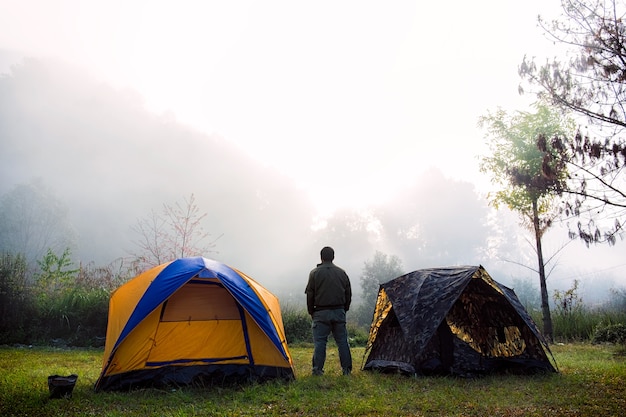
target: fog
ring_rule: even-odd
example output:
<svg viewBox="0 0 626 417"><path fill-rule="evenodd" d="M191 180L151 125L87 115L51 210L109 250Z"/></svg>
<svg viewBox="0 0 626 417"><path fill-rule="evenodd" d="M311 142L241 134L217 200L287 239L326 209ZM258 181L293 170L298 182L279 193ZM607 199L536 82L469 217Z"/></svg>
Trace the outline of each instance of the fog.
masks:
<svg viewBox="0 0 626 417"><path fill-rule="evenodd" d="M166 204L173 204L194 195L200 211L207 214L202 227L216 240L215 251L205 255L244 271L289 302L304 302L303 291L309 271L318 261L321 246L330 245L336 249L336 263L348 271L358 298L360 275L364 265L377 251L400 257L406 272L420 268L481 263L495 279L507 285L528 279L538 287L538 277L530 270L536 263L531 236L518 225L516 216L506 210L494 211L472 183L448 177L443 169L414 165L415 180L384 201L359 208L340 207L331 215L319 213L309 193L292 179L252 156L224 138L200 132L178 121L173 113L157 114L147 110L140 94L130 90L115 88L83 71L58 60L23 58L0 78L0 195L10 192L17 185L40 180L68 210L68 217L78 236L73 251L75 260L105 265L136 250L133 224ZM586 247L581 243L567 240L567 225L557 224L545 239L545 258L552 257L549 281L550 290L571 287L574 279L580 280L584 300L601 300L609 289L624 286L624 244L621 240L613 247ZM319 166L340 177L344 166Z"/></svg>

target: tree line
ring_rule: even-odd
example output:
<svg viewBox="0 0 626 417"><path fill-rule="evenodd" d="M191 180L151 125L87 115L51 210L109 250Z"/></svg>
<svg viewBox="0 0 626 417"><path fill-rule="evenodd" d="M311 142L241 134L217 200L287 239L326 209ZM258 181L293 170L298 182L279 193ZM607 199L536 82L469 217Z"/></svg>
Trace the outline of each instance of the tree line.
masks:
<svg viewBox="0 0 626 417"><path fill-rule="evenodd" d="M109 299L112 291L139 273L138 263L126 264L119 261L102 268L91 265L75 265L70 261L71 253L66 250L59 256L50 251L39 261L39 271L33 277L29 276L27 263L23 255L4 254L0 259L0 344L51 345L60 347L77 346L102 347L105 340ZM555 339L561 341L588 340L600 343L626 343L626 291L615 291L611 302L602 308L592 309L584 304L575 281L573 287L565 291L554 291L553 304L555 308ZM366 344L380 284L403 274L402 265L398 258L378 251L371 260L365 262L359 282L363 290L362 300L348 314L348 328L350 341L353 346L362 346ZM281 305L284 325L288 343L311 343L311 319L303 305L291 305L286 303ZM518 294L532 316L536 318L537 308L533 301L534 289Z"/></svg>
<svg viewBox="0 0 626 417"><path fill-rule="evenodd" d="M626 146L623 134L626 123L625 95L626 67L626 27L623 22L626 6L622 1L562 0L562 16L551 21L539 17L539 24L549 40L561 45L571 58L564 60L555 58L544 63L525 57L519 67L521 93L536 95L534 110L509 113L500 109L488 113L478 121L485 130L490 153L480 159L481 171L490 174L497 190L488 197L494 207L505 206L520 214L521 224L533 234L537 266L525 265L539 276L542 329L549 340L555 338L547 280L552 257L544 255L542 239L556 221L567 222L570 238L582 240L586 244L616 244L623 236L626 219ZM78 319L90 317L80 303L100 305L111 285L124 281L137 271L171 258L211 253L220 237L212 237L201 228L203 216L192 195L181 204L164 205L161 211L154 211L135 225L137 251L130 258L116 261L106 267L70 263L74 232L62 206L38 183L17 187L2 197L0 216L0 249L2 253L2 309L10 315L24 306L11 322L21 324L6 337L27 331L34 316L43 317L48 314L67 328L84 329L91 325ZM364 217L342 212L330 219L328 227L318 235L320 241L330 237L341 243L342 234L359 235L367 242L367 229L379 219L397 237L394 249L400 251L413 244L416 238L443 237L437 230L419 230L414 226L433 227L419 222L423 204L400 204L392 217L382 211ZM366 261L361 278L363 305L358 321L366 323L376 283L403 269L399 258L376 252L372 261ZM74 306L79 313L72 317L67 306ZM439 241L440 245L450 248L456 243ZM41 324L37 328L45 332L46 326Z"/></svg>

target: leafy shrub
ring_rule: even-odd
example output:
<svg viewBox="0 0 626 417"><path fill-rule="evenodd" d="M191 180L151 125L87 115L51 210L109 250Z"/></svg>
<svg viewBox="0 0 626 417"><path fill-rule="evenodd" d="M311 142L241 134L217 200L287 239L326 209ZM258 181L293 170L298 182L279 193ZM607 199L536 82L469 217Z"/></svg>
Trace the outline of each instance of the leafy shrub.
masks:
<svg viewBox="0 0 626 417"><path fill-rule="evenodd" d="M357 324L352 323L348 323L347 330L348 330L349 342L351 347L361 346L365 346L367 342L369 335L369 328L366 328Z"/></svg>
<svg viewBox="0 0 626 417"><path fill-rule="evenodd" d="M24 256L20 255L14 255L7 253L3 253L0 257L0 344L19 343L23 341L28 330L31 324L30 320L34 315L34 304L33 295L28 282L27 264Z"/></svg>
<svg viewBox="0 0 626 417"><path fill-rule="evenodd" d="M282 315L287 341L290 344L295 343L312 342L312 319L303 307L288 306L282 306ZM347 326L349 341L352 347L365 345L369 335L369 329L354 322L348 322ZM331 336L330 340L332 344L333 340Z"/></svg>
<svg viewBox="0 0 626 417"><path fill-rule="evenodd" d="M312 333L311 328L312 324L312 320L305 309L287 305L281 308L287 343L311 342L312 338Z"/></svg>
<svg viewBox="0 0 626 417"><path fill-rule="evenodd" d="M595 344L603 343L626 344L626 325L622 323L615 324L607 324L609 325L602 324L598 325L595 330L592 339L592 343L597 343Z"/></svg>
<svg viewBox="0 0 626 417"><path fill-rule="evenodd" d="M594 327L597 325L601 313L592 311L584 305L578 291L579 284L579 280L574 280L573 285L570 289L564 291L554 290L553 298L555 305L554 313L552 316L554 340L575 341L589 340L592 336Z"/></svg>

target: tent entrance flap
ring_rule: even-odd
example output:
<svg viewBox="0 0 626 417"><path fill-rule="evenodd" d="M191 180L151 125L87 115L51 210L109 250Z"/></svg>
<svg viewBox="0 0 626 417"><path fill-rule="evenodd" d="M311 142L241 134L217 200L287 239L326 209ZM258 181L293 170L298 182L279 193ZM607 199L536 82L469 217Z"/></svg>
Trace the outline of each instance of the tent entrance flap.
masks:
<svg viewBox="0 0 626 417"><path fill-rule="evenodd" d="M458 298L446 316L446 320L453 334L478 352L489 357L514 357L522 354L526 348L526 344L519 328L525 325L524 321L505 297L488 283L480 279L472 279L465 290Z"/></svg>
<svg viewBox="0 0 626 417"><path fill-rule="evenodd" d="M182 287L168 299L164 306L161 321L198 321L221 320L240 320L240 314L234 299L223 286L212 282L200 283L189 283Z"/></svg>

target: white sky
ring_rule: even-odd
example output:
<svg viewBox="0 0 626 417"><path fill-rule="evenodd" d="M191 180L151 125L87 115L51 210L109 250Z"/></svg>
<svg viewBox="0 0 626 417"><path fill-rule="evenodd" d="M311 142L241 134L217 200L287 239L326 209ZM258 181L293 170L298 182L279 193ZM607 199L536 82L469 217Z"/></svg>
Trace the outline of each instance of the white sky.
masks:
<svg viewBox="0 0 626 417"><path fill-rule="evenodd" d="M345 204L368 204L406 186L428 165L438 166L447 176L480 182L475 154L482 152L483 136L476 125L477 117L498 106L523 110L530 97L519 98L517 67L525 54L535 54L549 46L536 25L538 15L555 16L559 0L515 2L496 0L453 0L436 5L419 1L189 1L121 0L94 1L0 0L0 48L38 56L55 56L78 64L115 86L135 88L145 99L147 107L157 112L172 112L180 121L235 142L253 156L277 168L309 190L321 211Z"/></svg>

